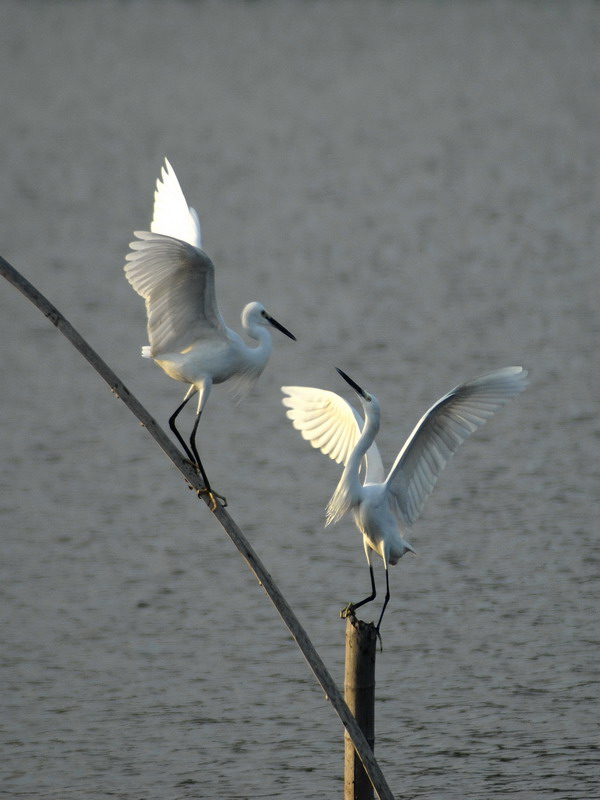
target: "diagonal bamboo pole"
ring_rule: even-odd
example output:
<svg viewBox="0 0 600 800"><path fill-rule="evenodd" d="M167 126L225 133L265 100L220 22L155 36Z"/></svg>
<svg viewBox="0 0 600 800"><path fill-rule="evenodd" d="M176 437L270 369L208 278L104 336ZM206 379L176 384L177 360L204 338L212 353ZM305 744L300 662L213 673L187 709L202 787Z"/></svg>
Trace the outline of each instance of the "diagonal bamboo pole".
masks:
<svg viewBox="0 0 600 800"><path fill-rule="evenodd" d="M392 793L367 741L334 681L298 619L261 561L235 522L223 507L218 506L214 514L264 589L288 628L339 717L350 738L376 792L381 800L394 800ZM28 281L0 255L0 273L42 312L72 344L108 384L115 395L120 398L138 419L191 486L196 490L203 488L195 471L152 417L109 367L57 309ZM201 498L210 506L210 498L202 493Z"/></svg>

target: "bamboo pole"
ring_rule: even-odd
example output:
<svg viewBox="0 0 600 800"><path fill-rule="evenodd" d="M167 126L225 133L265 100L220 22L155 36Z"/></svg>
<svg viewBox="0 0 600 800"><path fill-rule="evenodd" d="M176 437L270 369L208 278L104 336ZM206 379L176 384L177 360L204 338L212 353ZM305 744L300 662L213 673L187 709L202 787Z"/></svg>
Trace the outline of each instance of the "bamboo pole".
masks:
<svg viewBox="0 0 600 800"><path fill-rule="evenodd" d="M346 630L346 655L344 689L346 701L373 752L375 739L375 671L377 632L374 624L361 621L352 614L347 617ZM373 787L349 735L346 731L344 735L345 749L344 800L373 800Z"/></svg>
<svg viewBox="0 0 600 800"><path fill-rule="evenodd" d="M381 800L394 800L392 793L367 741L334 681L301 624L263 564L235 522L221 505L213 513L242 556L284 621L337 714L353 744L375 790ZM0 274L38 308L72 344L108 384L115 395L120 398L138 419L195 491L204 488L196 472L152 417L109 367L57 309L4 258L0 255ZM209 507L211 502L207 494L199 494Z"/></svg>

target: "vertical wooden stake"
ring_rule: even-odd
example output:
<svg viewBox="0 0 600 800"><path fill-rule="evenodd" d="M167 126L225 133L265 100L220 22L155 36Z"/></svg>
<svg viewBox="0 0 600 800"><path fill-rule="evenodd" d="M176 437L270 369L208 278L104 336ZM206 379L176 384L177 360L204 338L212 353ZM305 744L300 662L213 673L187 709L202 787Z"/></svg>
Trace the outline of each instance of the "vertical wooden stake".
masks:
<svg viewBox="0 0 600 800"><path fill-rule="evenodd" d="M344 689L346 702L372 750L374 749L375 733L375 670L377 635L376 629L373 623L366 623L351 615L346 618L346 653ZM345 761L344 800L373 800L373 787L356 752L352 740L345 731Z"/></svg>

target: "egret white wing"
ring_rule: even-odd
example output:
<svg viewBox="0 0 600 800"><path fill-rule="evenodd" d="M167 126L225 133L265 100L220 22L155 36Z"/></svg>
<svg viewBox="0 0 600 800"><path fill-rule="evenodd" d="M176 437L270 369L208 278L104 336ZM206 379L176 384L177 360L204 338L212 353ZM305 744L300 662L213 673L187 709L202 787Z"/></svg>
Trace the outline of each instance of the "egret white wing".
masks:
<svg viewBox="0 0 600 800"><path fill-rule="evenodd" d="M412 432L399 454L386 480L389 495L401 519L408 524L413 523L419 516L443 469L463 442L513 397L525 389L527 384L527 371L520 367L507 367L481 376L458 386L441 398L426 412Z"/></svg>
<svg viewBox="0 0 600 800"><path fill-rule="evenodd" d="M125 275L135 291L145 298L148 321L147 327L152 357L167 352L178 352L201 339L222 339L227 336L227 329L217 306L215 290L214 265L205 252L181 240L154 233L136 231L137 240L130 243L131 252L126 255Z"/></svg>
<svg viewBox="0 0 600 800"><path fill-rule="evenodd" d="M200 222L196 211L188 205L176 175L167 158L161 170L161 177L157 179L154 197L154 204L153 217L150 228L152 232L170 236L181 240L200 248L202 247Z"/></svg>
<svg viewBox="0 0 600 800"><path fill-rule="evenodd" d="M281 391L287 395L282 401L287 410L286 415L305 440L338 463L346 464L360 436L363 420L356 410L340 396L333 392L316 388L295 386L283 386ZM382 481L384 474L382 461L377 447L374 442L366 454L366 469L365 482L373 482Z"/></svg>

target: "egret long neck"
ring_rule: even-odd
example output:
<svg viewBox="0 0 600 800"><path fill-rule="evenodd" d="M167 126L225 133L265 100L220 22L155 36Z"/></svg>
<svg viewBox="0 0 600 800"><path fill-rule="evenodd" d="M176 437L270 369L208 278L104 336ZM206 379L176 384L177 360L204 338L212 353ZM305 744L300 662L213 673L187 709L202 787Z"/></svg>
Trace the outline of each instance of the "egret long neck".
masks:
<svg viewBox="0 0 600 800"><path fill-rule="evenodd" d="M259 343L255 346L247 346L248 356L252 361L256 369L263 370L270 356L272 348L272 339L270 331L262 326L254 326L247 329L247 335Z"/></svg>
<svg viewBox="0 0 600 800"><path fill-rule="evenodd" d="M363 458L372 444L379 430L380 424L380 416L378 408L372 407L369 405L365 407L365 419L360 436L350 456L346 465L345 471L348 477L351 481L355 481L361 486L359 475L360 466Z"/></svg>
<svg viewBox="0 0 600 800"><path fill-rule="evenodd" d="M339 482L327 508L326 525L333 524L352 508L360 504L364 494L363 486L360 479L359 470L362 459L374 440L379 428L380 415L378 407L365 404L365 421L359 438L347 462Z"/></svg>

